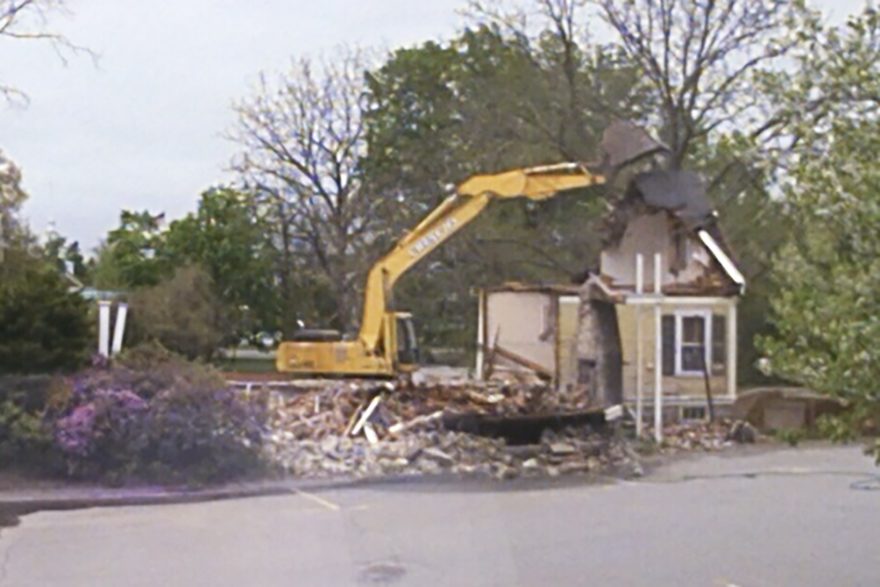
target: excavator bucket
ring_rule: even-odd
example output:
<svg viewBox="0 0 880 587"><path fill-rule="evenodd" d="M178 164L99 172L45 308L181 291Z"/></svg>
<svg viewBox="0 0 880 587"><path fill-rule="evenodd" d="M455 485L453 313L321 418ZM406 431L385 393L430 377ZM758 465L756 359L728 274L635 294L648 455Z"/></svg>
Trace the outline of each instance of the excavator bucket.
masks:
<svg viewBox="0 0 880 587"><path fill-rule="evenodd" d="M631 122L619 120L614 122L604 131L600 147L602 154L601 170L607 177L612 177L622 168L662 152L669 152L669 148L662 143L652 138L647 131Z"/></svg>

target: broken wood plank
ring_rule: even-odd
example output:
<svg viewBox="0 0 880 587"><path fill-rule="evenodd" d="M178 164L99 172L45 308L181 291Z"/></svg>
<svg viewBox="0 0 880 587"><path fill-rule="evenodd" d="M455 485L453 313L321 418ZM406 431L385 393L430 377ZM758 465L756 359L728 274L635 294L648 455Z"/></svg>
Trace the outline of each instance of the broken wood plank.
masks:
<svg viewBox="0 0 880 587"><path fill-rule="evenodd" d="M362 414L358 422L351 431L351 436L357 436L377 407L382 398L382 395L376 395Z"/></svg>
<svg viewBox="0 0 880 587"><path fill-rule="evenodd" d="M440 410L430 414L417 417L407 422L396 423L388 428L389 434L396 435L411 429L417 426L441 419L444 414L444 410Z"/></svg>
<svg viewBox="0 0 880 587"><path fill-rule="evenodd" d="M553 379L553 373L543 366L522 356L517 354L498 345L494 346L494 353L499 356L526 368L536 373L539 377L551 380Z"/></svg>
<svg viewBox="0 0 880 587"><path fill-rule="evenodd" d="M351 432L354 426L363 410L364 405L360 405L353 413L343 433L343 436L348 436Z"/></svg>
<svg viewBox="0 0 880 587"><path fill-rule="evenodd" d="M378 435L373 427L370 423L366 423L363 427L364 434L371 445L377 444L379 440Z"/></svg>

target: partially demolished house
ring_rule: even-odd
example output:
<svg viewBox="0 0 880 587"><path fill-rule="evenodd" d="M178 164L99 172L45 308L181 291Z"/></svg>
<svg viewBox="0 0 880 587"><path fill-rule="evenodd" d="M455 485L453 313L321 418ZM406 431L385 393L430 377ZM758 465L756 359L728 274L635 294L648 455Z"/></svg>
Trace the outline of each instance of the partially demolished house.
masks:
<svg viewBox="0 0 880 587"><path fill-rule="evenodd" d="M726 244L698 175L685 171L640 173L631 183L628 192L609 217L598 269L579 286L509 286L482 291L478 331L477 374L486 377L502 372L532 370L555 382L558 390L587 393L597 407L622 403L652 405L659 389L663 405L674 408L680 417L702 417L710 395L717 406L729 405L736 396L737 301L746 284Z"/></svg>

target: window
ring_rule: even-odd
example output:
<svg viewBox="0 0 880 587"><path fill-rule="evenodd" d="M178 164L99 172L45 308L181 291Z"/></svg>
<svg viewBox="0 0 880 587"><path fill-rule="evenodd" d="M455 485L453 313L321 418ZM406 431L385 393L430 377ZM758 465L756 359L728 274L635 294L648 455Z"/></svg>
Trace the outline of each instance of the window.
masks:
<svg viewBox="0 0 880 587"><path fill-rule="evenodd" d="M683 406L680 411L680 419L686 421L700 421L706 419L706 408L702 406Z"/></svg>
<svg viewBox="0 0 880 587"><path fill-rule="evenodd" d="M676 372L680 374L693 373L702 374L705 366L712 364L709 358L711 352L708 347L707 332L707 323L711 320L705 315L677 315L677 322L678 338L679 341L676 366Z"/></svg>
<svg viewBox="0 0 880 587"><path fill-rule="evenodd" d="M704 310L679 310L675 314L664 316L662 322L663 346L662 350L663 360L663 374L673 376L702 376L705 368L712 375L720 375L725 372L726 358L726 321L724 315L714 315Z"/></svg>

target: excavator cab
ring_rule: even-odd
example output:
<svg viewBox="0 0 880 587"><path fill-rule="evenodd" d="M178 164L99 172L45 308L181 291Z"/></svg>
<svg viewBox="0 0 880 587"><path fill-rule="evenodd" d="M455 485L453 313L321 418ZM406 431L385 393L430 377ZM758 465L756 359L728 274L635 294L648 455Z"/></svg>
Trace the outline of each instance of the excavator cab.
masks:
<svg viewBox="0 0 880 587"><path fill-rule="evenodd" d="M393 336L393 340L386 340L392 353L396 348L396 356L392 357L399 372L412 372L418 368L420 357L418 342L411 313L401 312L389 312L386 316L386 325L389 338Z"/></svg>

